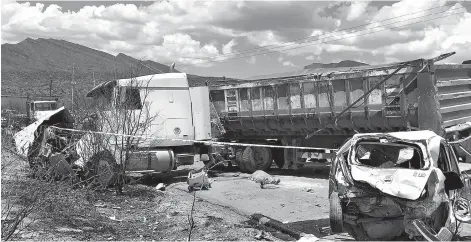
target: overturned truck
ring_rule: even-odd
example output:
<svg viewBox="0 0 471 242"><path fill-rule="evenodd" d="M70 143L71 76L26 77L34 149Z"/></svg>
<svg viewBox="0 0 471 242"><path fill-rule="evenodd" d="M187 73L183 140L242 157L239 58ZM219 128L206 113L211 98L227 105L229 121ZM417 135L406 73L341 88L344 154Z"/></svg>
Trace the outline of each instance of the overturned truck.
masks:
<svg viewBox="0 0 471 242"><path fill-rule="evenodd" d="M332 149L337 149L349 138L355 134L376 132L380 133L413 130L431 130L450 140L457 140L470 135L471 127L471 64L438 64L434 63L455 54L450 53L431 59L419 59L405 62L374 66L363 66L347 68L327 68L302 70L298 72L259 77L244 81L210 86L211 101L218 116L219 123L215 126L224 131L219 138L225 141L253 144L253 148L233 145L235 162L243 170L249 172L270 167L273 158L279 168L299 167L310 161L325 162L336 156ZM471 160L471 142L454 147L462 160ZM307 147L318 147L320 150L286 149L255 146L255 144Z"/></svg>

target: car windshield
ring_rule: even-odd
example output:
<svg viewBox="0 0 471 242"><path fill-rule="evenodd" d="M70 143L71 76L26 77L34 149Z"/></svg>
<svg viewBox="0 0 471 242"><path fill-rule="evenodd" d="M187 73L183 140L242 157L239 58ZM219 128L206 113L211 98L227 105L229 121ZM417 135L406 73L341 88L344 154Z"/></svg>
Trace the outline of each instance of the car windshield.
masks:
<svg viewBox="0 0 471 242"><path fill-rule="evenodd" d="M381 168L398 168L419 169L424 168L425 164L421 150L417 146L401 143L389 142L385 140L378 141L361 141L357 143L355 150L355 161L363 165Z"/></svg>

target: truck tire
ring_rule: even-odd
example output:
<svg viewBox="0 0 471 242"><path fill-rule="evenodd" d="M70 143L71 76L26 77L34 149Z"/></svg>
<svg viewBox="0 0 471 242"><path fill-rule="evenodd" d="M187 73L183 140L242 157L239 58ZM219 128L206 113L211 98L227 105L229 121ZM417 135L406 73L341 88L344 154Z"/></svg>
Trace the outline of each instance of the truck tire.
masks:
<svg viewBox="0 0 471 242"><path fill-rule="evenodd" d="M273 159L278 168L282 169L284 165L284 150L279 148L272 148L272 153Z"/></svg>
<svg viewBox="0 0 471 242"><path fill-rule="evenodd" d="M338 192L332 192L330 195L329 199L330 207L330 212L329 214L331 231L334 233L339 233L343 232L343 219L342 208L338 194Z"/></svg>
<svg viewBox="0 0 471 242"><path fill-rule="evenodd" d="M296 167L298 168L302 168L305 164L307 161L307 159L303 158L297 158L296 163Z"/></svg>
<svg viewBox="0 0 471 242"><path fill-rule="evenodd" d="M244 172L248 172L244 164L243 159L243 155L244 149L237 149L235 155L235 161L236 161L238 168L239 166L240 171Z"/></svg>
<svg viewBox="0 0 471 242"><path fill-rule="evenodd" d="M118 166L114 157L110 153L106 152L101 152L96 154L90 159L89 166L89 174L97 184L105 187L115 185L117 181L118 171Z"/></svg>
<svg viewBox="0 0 471 242"><path fill-rule="evenodd" d="M271 165L273 160L271 154L270 149L263 147L247 147L244 152L243 155L243 160L244 164L248 171L252 173L256 171L257 170L264 170L268 169Z"/></svg>

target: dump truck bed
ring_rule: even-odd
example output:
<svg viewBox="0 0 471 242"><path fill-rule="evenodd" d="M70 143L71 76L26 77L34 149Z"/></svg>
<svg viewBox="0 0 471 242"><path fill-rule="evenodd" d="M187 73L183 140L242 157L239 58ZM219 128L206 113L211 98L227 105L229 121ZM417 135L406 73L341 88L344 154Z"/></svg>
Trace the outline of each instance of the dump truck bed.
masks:
<svg viewBox="0 0 471 242"><path fill-rule="evenodd" d="M314 133L318 136L333 136L346 137L358 132L390 132L414 129L430 129L436 131L471 120L471 65L441 64L434 64L432 60L418 59L413 61L375 66L365 66L349 68L337 68L304 70L297 72L272 75L249 80L210 87L211 100L226 131L224 137L231 139L268 139L286 136L301 137ZM320 145L331 148L333 144L326 144L323 140ZM340 138L338 142L343 143L344 138ZM390 76L385 82L381 83L387 76Z"/></svg>

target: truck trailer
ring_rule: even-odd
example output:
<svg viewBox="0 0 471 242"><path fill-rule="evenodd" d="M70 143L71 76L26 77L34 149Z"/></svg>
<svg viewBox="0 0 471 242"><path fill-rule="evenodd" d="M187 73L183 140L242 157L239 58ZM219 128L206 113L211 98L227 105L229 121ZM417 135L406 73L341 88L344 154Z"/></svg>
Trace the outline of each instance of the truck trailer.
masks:
<svg viewBox="0 0 471 242"><path fill-rule="evenodd" d="M233 146L235 161L243 171L252 172L257 169L270 167L273 159L279 168L298 168L311 161L326 162L333 158L335 154L331 151L338 148L349 138L358 133L380 133L417 130L430 130L451 140L469 136L470 127L462 124L471 123L471 64L435 64L455 53L448 53L432 59L422 59L382 65L341 68L329 68L309 69L288 73L259 77L243 81L210 86L210 97L219 118L220 124L224 129L224 133L218 138L224 141L251 144L255 147ZM298 149L285 149L277 147L258 146L255 144L325 148L315 152ZM466 153L460 152L462 160L471 160ZM452 129L458 125L466 128ZM471 147L469 143L465 147L469 151Z"/></svg>

